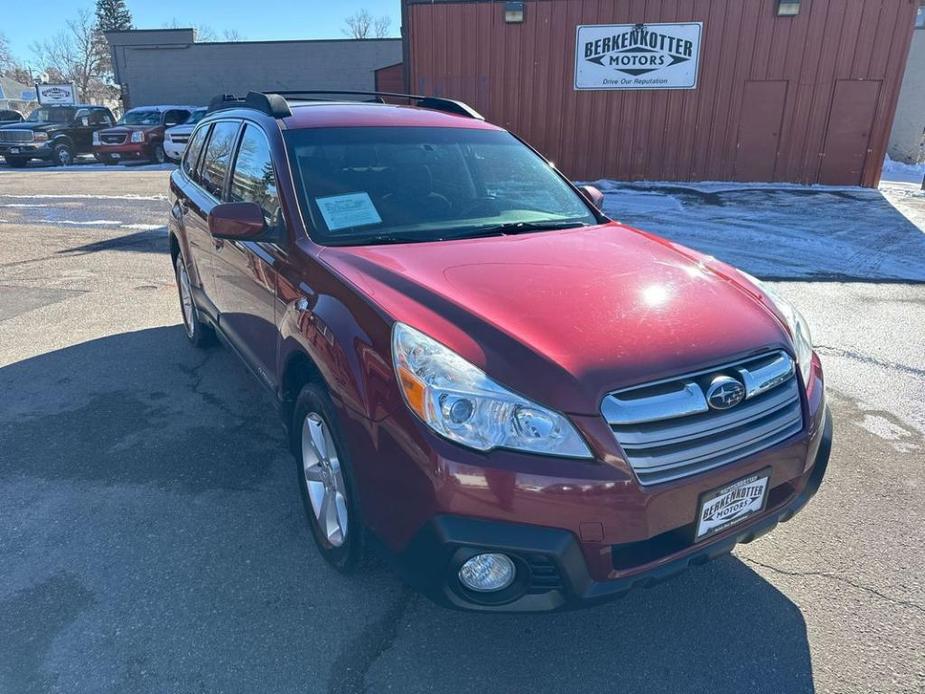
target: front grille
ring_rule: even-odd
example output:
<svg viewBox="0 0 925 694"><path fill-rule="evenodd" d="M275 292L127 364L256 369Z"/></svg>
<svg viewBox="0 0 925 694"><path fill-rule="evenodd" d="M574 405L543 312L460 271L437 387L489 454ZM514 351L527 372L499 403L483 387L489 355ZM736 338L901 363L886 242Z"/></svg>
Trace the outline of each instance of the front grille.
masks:
<svg viewBox="0 0 925 694"><path fill-rule="evenodd" d="M117 133L115 134L101 134L100 137L101 142L108 144L123 144L127 138L126 134L121 134Z"/></svg>
<svg viewBox="0 0 925 694"><path fill-rule="evenodd" d="M34 141L34 132L30 130L0 129L0 142L5 143L19 144L24 143L30 143Z"/></svg>
<svg viewBox="0 0 925 694"><path fill-rule="evenodd" d="M774 352L720 367L611 393L602 402L602 412L641 484L652 485L671 481L731 463L780 443L801 431L804 425L799 387L793 360L784 352ZM712 409L707 400L708 387L719 376L732 377L744 387L745 400L726 410Z"/></svg>
<svg viewBox="0 0 925 694"><path fill-rule="evenodd" d="M169 136L171 141L178 144L183 144L187 142L189 138L189 134L172 134Z"/></svg>

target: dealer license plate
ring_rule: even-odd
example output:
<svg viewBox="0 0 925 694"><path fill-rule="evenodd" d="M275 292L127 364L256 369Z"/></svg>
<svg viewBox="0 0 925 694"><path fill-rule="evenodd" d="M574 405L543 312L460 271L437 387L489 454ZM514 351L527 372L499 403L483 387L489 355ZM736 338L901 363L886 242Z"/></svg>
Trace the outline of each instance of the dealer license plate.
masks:
<svg viewBox="0 0 925 694"><path fill-rule="evenodd" d="M9 150L10 154L18 154L20 150L16 147L11 147Z"/></svg>
<svg viewBox="0 0 925 694"><path fill-rule="evenodd" d="M766 505L770 470L764 470L714 491L708 492L702 496L700 501L695 540L699 541L704 539L742 521L751 516L762 511Z"/></svg>

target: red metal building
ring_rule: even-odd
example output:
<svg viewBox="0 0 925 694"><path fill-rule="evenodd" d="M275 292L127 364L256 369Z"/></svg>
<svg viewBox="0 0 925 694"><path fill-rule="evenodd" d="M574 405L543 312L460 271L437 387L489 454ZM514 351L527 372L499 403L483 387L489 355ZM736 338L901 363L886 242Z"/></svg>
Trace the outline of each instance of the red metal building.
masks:
<svg viewBox="0 0 925 694"><path fill-rule="evenodd" d="M402 0L405 80L412 92L455 97L471 104L491 120L506 127L549 156L568 175L576 179L777 181L874 186L878 183L912 35L918 0L525 0L521 2L490 0Z"/></svg>

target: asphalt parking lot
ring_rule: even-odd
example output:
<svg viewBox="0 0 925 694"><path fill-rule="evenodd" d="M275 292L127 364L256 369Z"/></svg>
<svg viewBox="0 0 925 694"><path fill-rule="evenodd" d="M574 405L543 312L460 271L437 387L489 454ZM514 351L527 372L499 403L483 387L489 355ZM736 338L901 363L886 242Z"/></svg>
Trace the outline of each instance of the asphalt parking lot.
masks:
<svg viewBox="0 0 925 694"><path fill-rule="evenodd" d="M339 576L318 558L302 516L294 469L269 397L225 349L195 351L184 340L165 234L167 170L85 167L0 173L0 692L635 692L923 692L925 683L925 283L914 278L800 280L774 284L808 316L825 367L837 433L829 473L820 493L802 514L759 541L666 583L598 608L555 615L481 615L447 611L408 591L384 563L351 580ZM910 188L894 215L914 236L925 199ZM832 213L862 224L869 200L846 198Z"/></svg>

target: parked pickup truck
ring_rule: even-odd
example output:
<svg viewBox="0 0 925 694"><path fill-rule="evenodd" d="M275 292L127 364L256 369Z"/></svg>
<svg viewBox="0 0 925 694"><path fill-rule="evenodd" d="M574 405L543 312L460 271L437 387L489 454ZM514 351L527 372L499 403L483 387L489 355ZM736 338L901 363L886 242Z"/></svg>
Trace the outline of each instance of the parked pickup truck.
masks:
<svg viewBox="0 0 925 694"><path fill-rule="evenodd" d="M114 127L95 133L93 139L93 152L98 161L105 164L113 164L126 160L146 160L156 163L163 163L167 160L164 148L165 130L187 120L195 107L189 106L160 105L135 108L126 112Z"/></svg>
<svg viewBox="0 0 925 694"><path fill-rule="evenodd" d="M95 132L113 125L115 120L109 108L88 105L44 106L35 109L25 121L0 126L0 154L10 167L24 167L31 158L50 161L57 165L65 166L72 164L76 155L92 153L92 137Z"/></svg>
<svg viewBox="0 0 925 694"><path fill-rule="evenodd" d="M592 186L576 186L521 140L455 100L408 96L413 106L318 101L316 91L217 101L196 129L170 184L169 240L186 335L196 347L219 335L267 388L287 427L308 528L322 556L343 573L357 569L369 538L395 555L407 581L444 605L482 611L537 611L595 604L713 559L787 521L815 495L827 468L832 437L821 366L804 319L792 305L759 280L704 254L610 219L602 211L603 195ZM792 531L775 543L779 549L800 538Z"/></svg>

